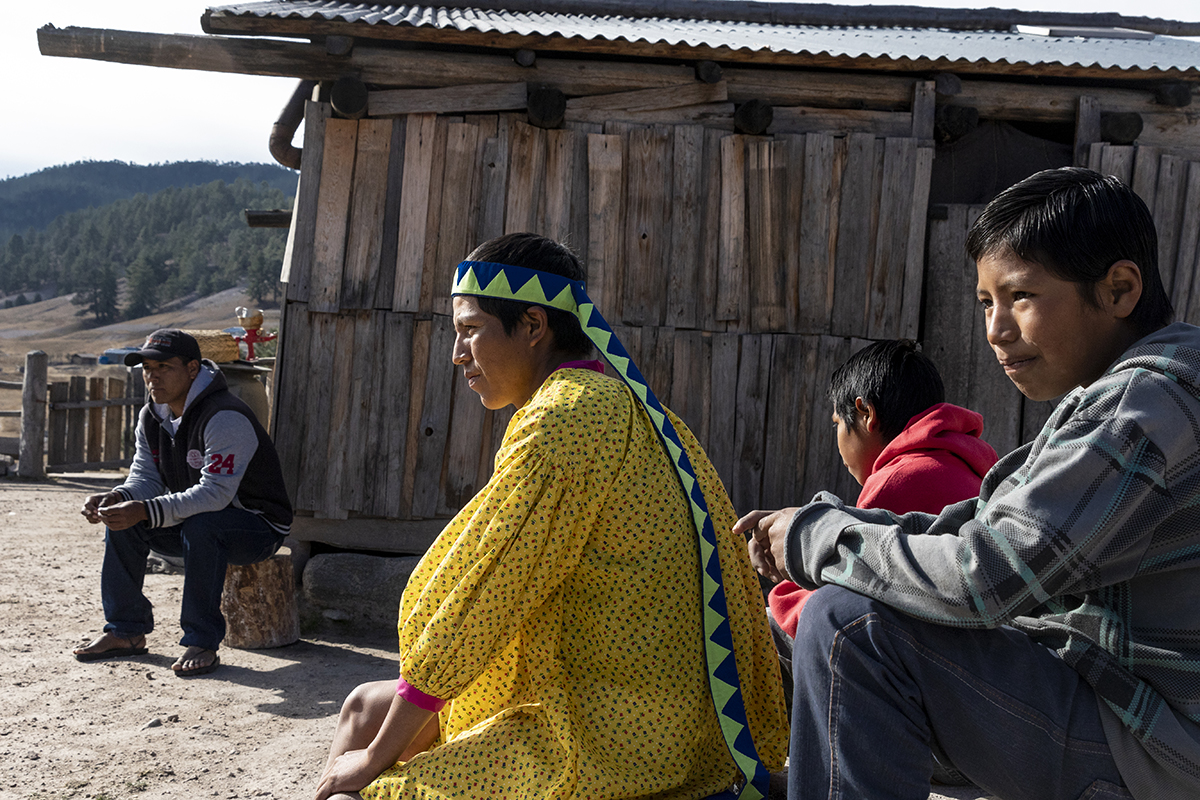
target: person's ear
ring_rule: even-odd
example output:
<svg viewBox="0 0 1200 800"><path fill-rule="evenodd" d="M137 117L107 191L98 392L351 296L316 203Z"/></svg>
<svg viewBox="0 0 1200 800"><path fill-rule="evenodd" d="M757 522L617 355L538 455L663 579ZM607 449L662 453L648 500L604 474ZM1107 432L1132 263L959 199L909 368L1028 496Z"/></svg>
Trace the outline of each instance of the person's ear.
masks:
<svg viewBox="0 0 1200 800"><path fill-rule="evenodd" d="M877 431L879 427L879 420L877 412L873 404L865 400L861 397L856 397L855 404L856 416L860 419L862 424L866 431L873 433Z"/></svg>
<svg viewBox="0 0 1200 800"><path fill-rule="evenodd" d="M190 380L195 380L199 372L202 365L202 362L198 360L192 360L187 363L187 368Z"/></svg>
<svg viewBox="0 0 1200 800"><path fill-rule="evenodd" d="M549 333L548 316L545 309L540 306L530 306L525 311L522 318L522 323L528 345L532 347L541 342Z"/></svg>
<svg viewBox="0 0 1200 800"><path fill-rule="evenodd" d="M1125 258L1112 264L1105 277L1097 285L1097 296L1104 309L1118 319L1126 319L1131 315L1142 295L1143 285L1141 269L1133 262Z"/></svg>

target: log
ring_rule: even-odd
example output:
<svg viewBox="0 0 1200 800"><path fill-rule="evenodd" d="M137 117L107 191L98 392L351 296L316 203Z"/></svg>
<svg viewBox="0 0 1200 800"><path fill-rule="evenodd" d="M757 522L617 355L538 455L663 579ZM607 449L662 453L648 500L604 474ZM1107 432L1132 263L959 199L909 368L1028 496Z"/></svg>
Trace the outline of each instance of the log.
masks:
<svg viewBox="0 0 1200 800"><path fill-rule="evenodd" d="M1141 116L1136 112L1102 112L1100 116L1100 139L1118 145L1130 145L1140 136L1144 126Z"/></svg>
<svg viewBox="0 0 1200 800"><path fill-rule="evenodd" d="M1190 105L1192 101L1193 85L1186 82L1170 82L1161 84L1154 89L1154 98L1156 103L1164 106L1180 108Z"/></svg>
<svg viewBox="0 0 1200 800"><path fill-rule="evenodd" d="M734 124L737 131L752 135L760 135L768 131L771 126L774 116L773 106L762 99L754 98L737 107L734 116Z"/></svg>
<svg viewBox="0 0 1200 800"><path fill-rule="evenodd" d="M566 97L560 89L550 86L539 86L528 92L527 105L527 118L530 125L545 129L552 129L561 127L564 121L567 104Z"/></svg>
<svg viewBox="0 0 1200 800"><path fill-rule="evenodd" d="M221 601L221 610L226 622L225 645L240 649L262 649L279 647L295 643L300 639L299 619L291 557L286 554L277 554L256 564L228 566Z"/></svg>
<svg viewBox="0 0 1200 800"><path fill-rule="evenodd" d="M722 80L722 67L714 61L710 60L699 60L694 66L696 79L708 84L715 84Z"/></svg>
<svg viewBox="0 0 1200 800"><path fill-rule="evenodd" d="M22 412L18 475L24 478L45 478L44 440L47 418L47 370L48 356L43 350L27 352L22 392Z"/></svg>
<svg viewBox="0 0 1200 800"><path fill-rule="evenodd" d="M330 90L329 101L334 111L339 117L357 120L367 116L369 93L363 82L354 76L344 76L336 80Z"/></svg>
<svg viewBox="0 0 1200 800"><path fill-rule="evenodd" d="M532 67L536 64L537 58L535 51L528 49L519 49L514 53L513 60L519 65L526 68Z"/></svg>

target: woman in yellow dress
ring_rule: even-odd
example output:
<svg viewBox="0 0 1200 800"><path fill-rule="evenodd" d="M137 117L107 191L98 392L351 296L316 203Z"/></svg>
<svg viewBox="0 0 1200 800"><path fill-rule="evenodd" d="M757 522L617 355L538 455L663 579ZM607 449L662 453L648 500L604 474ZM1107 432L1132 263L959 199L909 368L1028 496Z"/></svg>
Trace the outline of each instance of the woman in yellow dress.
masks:
<svg viewBox="0 0 1200 800"><path fill-rule="evenodd" d="M710 687L714 645L706 645L695 511L647 409L623 382L604 376L599 362L588 362L592 344L575 315L551 306L489 296L464 288L461 269L453 302L456 362L487 408L515 407L488 483L455 517L424 556L404 591L399 618L400 680L363 684L347 698L315 799L342 793L364 798L703 798L729 791L747 770L731 753L750 740L718 712L729 691ZM667 412L706 499L719 558L725 604L745 721L762 767L781 770L788 734L781 682L760 592L743 540L730 532L737 517L710 462L683 423ZM584 269L569 249L533 234L511 234L480 245L464 264L480 263L526 276L532 269L581 283Z"/></svg>

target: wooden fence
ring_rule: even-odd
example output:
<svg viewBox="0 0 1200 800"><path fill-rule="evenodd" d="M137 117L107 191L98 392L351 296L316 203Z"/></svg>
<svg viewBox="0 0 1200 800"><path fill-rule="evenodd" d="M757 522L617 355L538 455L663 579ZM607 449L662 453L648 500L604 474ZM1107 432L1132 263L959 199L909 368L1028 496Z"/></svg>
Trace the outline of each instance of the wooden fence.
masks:
<svg viewBox="0 0 1200 800"><path fill-rule="evenodd" d="M20 389L22 393L22 410L1 412L5 416L21 416L22 432L19 441L0 440L1 452L19 457L19 475L30 477L44 477L47 473L121 468L132 464L137 408L144 404L144 385L140 371L132 370L126 379L74 376L66 381L48 383L46 353L37 351L27 354L24 381L0 383L0 389Z"/></svg>

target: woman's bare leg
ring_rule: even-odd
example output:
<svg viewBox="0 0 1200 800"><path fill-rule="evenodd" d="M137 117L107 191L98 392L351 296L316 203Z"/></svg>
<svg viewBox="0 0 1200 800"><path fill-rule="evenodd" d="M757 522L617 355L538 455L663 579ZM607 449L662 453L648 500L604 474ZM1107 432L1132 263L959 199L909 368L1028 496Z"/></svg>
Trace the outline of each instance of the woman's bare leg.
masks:
<svg viewBox="0 0 1200 800"><path fill-rule="evenodd" d="M395 680L385 680L361 684L356 687L344 701L331 745L330 754L325 767L327 769L337 757L348 751L364 749L370 744L383 724L396 691Z"/></svg>
<svg viewBox="0 0 1200 800"><path fill-rule="evenodd" d="M366 748L373 740L384 722L396 691L395 681L385 680L362 684L355 688L344 701L326 765L326 770L342 753ZM402 760L407 760L416 754L428 749L437 738L439 731L438 719L435 715L402 755Z"/></svg>

